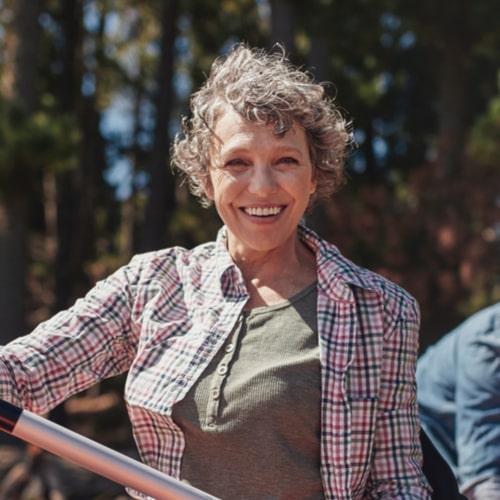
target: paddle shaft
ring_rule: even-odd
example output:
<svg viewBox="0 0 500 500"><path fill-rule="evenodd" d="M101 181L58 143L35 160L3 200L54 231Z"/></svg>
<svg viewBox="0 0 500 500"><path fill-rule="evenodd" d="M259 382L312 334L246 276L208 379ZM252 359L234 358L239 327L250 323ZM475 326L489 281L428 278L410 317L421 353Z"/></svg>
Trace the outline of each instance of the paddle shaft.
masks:
<svg viewBox="0 0 500 500"><path fill-rule="evenodd" d="M126 487L131 488L143 494L158 500L189 500L216 499L206 493L183 483L160 472L140 462L91 440L26 410L21 409L0 399L0 430L26 441Z"/></svg>

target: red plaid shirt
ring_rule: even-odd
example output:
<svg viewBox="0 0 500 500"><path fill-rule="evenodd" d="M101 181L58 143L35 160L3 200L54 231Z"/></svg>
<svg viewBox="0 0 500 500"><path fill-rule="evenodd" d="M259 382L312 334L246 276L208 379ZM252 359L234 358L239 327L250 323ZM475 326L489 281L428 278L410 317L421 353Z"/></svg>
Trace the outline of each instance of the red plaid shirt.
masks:
<svg viewBox="0 0 500 500"><path fill-rule="evenodd" d="M37 413L45 412L72 395L85 389L102 379L128 371L125 398L138 448L144 462L179 479L184 445L183 434L171 418L173 405L184 397L233 329L248 297L243 277L226 251L224 227L215 241L192 249L171 248L134 257L131 262L98 284L72 307L38 326L30 335L18 339L0 350L0 394L2 398ZM415 377L415 363L418 347L419 313L415 300L399 287L376 274L359 267L344 258L334 246L320 239L310 230L299 227L300 238L316 252L318 275L317 317L322 369L321 471L326 499L360 499L375 498L430 499L427 483L422 473Z"/></svg>

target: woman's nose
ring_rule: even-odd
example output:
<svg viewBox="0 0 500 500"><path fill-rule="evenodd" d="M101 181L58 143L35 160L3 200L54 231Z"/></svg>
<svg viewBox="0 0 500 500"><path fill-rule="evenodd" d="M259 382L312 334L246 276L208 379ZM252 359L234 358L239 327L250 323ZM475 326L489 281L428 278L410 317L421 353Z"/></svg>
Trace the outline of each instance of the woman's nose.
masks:
<svg viewBox="0 0 500 500"><path fill-rule="evenodd" d="M266 195L269 193L274 192L277 188L277 183L275 177L275 173L271 166L263 165L256 165L251 170L251 176L249 180L249 184L248 189L249 192L258 195Z"/></svg>

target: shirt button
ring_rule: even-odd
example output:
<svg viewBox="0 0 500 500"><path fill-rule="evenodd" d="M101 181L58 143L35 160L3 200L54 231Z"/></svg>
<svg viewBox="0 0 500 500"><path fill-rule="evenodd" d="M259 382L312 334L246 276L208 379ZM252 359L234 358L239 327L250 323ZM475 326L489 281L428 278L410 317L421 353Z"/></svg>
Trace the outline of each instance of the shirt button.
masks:
<svg viewBox="0 0 500 500"><path fill-rule="evenodd" d="M218 399L220 395L220 392L218 388L214 388L213 390L212 388L212 398L214 399Z"/></svg>
<svg viewBox="0 0 500 500"><path fill-rule="evenodd" d="M234 344L231 343L229 344L225 347L225 351L228 353L232 352L234 349Z"/></svg>
<svg viewBox="0 0 500 500"><path fill-rule="evenodd" d="M228 370L227 365L220 365L217 370L220 375L224 375L226 374Z"/></svg>

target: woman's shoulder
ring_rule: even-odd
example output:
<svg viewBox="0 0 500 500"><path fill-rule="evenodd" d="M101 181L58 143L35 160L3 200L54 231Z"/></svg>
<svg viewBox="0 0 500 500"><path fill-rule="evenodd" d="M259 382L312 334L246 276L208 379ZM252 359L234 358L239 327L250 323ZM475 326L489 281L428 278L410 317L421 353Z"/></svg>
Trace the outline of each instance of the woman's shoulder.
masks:
<svg viewBox="0 0 500 500"><path fill-rule="evenodd" d="M182 262L186 264L195 263L212 258L215 252L215 242L207 242L191 248L187 248L180 246L176 246L168 247L157 250L135 254L130 261L130 265L134 265L143 267L160 266L164 264L171 264L175 262Z"/></svg>
<svg viewBox="0 0 500 500"><path fill-rule="evenodd" d="M356 263L341 253L337 246L321 237L305 226L299 226L299 236L316 254L317 258L318 280L327 289L333 290L337 284L343 287L355 287L368 293L374 293L384 297L385 301L397 304L408 304L411 310L415 310L417 306L414 298L409 292L393 281L381 274Z"/></svg>
<svg viewBox="0 0 500 500"><path fill-rule="evenodd" d="M342 254L336 246L325 241L321 249L323 253L318 270L319 274L341 282L345 286L356 289L356 295L359 299L372 300L374 296L379 298L383 302L384 306L391 315L403 312L419 318L419 307L415 298L403 287L380 273L358 264Z"/></svg>
<svg viewBox="0 0 500 500"><path fill-rule="evenodd" d="M325 266L336 270L345 280L363 288L372 289L375 291L386 291L400 294L409 295L406 290L386 276L355 262L341 253L339 249L333 244L325 241L323 249L324 255L323 262Z"/></svg>
<svg viewBox="0 0 500 500"><path fill-rule="evenodd" d="M206 269L211 266L215 255L215 242L208 242L190 249L179 246L174 246L152 251L135 254L128 263L123 267L123 271L130 277L129 281L140 281L182 274L193 271Z"/></svg>

